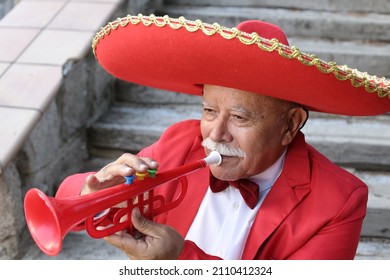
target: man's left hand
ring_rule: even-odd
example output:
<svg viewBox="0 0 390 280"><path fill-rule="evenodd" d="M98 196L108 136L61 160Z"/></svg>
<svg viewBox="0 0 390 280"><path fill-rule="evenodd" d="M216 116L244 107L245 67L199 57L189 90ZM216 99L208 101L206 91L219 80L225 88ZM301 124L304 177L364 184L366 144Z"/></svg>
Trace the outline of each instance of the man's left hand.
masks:
<svg viewBox="0 0 390 280"><path fill-rule="evenodd" d="M143 238L137 239L131 235L125 232L120 232L104 238L107 242L125 252L130 259L147 260L155 259L165 260L178 258L184 246L184 238L175 230L171 227L153 222L142 216L138 208L134 208L132 214L132 222L134 227L139 233L143 234Z"/></svg>

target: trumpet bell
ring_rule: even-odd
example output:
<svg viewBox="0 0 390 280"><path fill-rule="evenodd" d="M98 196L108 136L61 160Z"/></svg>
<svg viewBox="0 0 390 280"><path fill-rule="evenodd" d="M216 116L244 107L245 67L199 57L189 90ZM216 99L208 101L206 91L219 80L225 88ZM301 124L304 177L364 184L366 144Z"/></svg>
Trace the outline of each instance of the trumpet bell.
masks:
<svg viewBox="0 0 390 280"><path fill-rule="evenodd" d="M50 256L56 255L61 250L63 237L61 233L60 221L58 220L56 212L52 205L49 198L41 191L37 189L32 189L27 192L24 202L24 205L26 221L28 227L35 242L43 252Z"/></svg>
<svg viewBox="0 0 390 280"><path fill-rule="evenodd" d="M132 232L132 224L130 218L121 223L122 217L129 215L135 206L149 219L168 211L180 204L186 194L188 181L185 176L208 165L221 163L221 156L214 152L204 159L163 172L144 180L137 180L130 185L122 184L105 189L83 196L63 198L47 197L40 189L32 188L25 194L24 205L26 223L35 242L44 253L50 256L56 255L60 252L63 239L70 230L76 231L85 229L91 237L101 238L126 229ZM155 196L153 190L156 187L178 179L182 189L173 200L165 201L165 198L160 195ZM122 202L126 202L127 206L116 211L110 209ZM97 215L107 209L111 211L101 217ZM106 215L110 225L106 225ZM145 200L144 194L148 194ZM113 214L112 220L109 214Z"/></svg>

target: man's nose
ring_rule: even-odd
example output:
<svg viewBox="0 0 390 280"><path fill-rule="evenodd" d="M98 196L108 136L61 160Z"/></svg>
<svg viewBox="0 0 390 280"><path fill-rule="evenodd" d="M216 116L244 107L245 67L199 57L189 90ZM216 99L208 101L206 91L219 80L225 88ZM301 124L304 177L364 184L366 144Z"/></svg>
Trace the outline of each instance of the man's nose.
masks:
<svg viewBox="0 0 390 280"><path fill-rule="evenodd" d="M211 128L209 136L210 139L216 142L229 142L233 139L230 133L229 128L228 120L222 116L218 116L211 125Z"/></svg>

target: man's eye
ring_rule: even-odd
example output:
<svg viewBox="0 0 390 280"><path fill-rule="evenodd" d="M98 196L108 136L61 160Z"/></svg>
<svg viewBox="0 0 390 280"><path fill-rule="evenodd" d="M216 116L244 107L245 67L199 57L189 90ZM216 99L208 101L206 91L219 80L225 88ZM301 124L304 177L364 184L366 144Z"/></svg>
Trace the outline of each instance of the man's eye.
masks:
<svg viewBox="0 0 390 280"><path fill-rule="evenodd" d="M205 113L210 113L214 112L214 110L210 108L205 108L203 109Z"/></svg>
<svg viewBox="0 0 390 280"><path fill-rule="evenodd" d="M233 118L238 121L244 121L247 119L245 117L238 115L232 115Z"/></svg>

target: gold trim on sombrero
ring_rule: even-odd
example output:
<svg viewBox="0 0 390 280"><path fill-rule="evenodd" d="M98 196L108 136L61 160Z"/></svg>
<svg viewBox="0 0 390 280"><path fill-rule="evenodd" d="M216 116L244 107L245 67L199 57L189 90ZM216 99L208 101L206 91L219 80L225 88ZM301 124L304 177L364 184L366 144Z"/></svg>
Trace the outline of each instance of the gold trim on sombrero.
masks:
<svg viewBox="0 0 390 280"><path fill-rule="evenodd" d="M217 23L210 24L204 23L200 20L190 21L183 17L175 18L171 18L168 16L158 17L154 15L146 16L139 14L136 16L129 15L110 22L97 33L92 42L92 46L93 52L96 58L96 48L98 43L107 35L112 31L120 27L124 27L130 24L136 25L141 23L147 26L154 25L158 27L164 27L167 25L173 29L179 29L183 27L190 32L195 32L200 30L205 34L209 36L218 34L225 39L230 40L237 38L241 42L246 45L251 45L256 44L261 50L269 52L277 51L279 55L287 59L296 59L303 64L307 66L315 66L321 72L327 74L333 73L336 79L343 81L350 80L353 87L364 87L367 92L372 93L377 93L378 97L383 98L387 96L390 100L390 82L384 78L380 78L358 70L350 68L346 65L341 66L336 64L336 62L327 62L320 59L315 55L302 52L295 46L288 46L281 43L276 39L269 40L261 37L256 33L246 33L241 31L236 28L227 28L222 26Z"/></svg>

